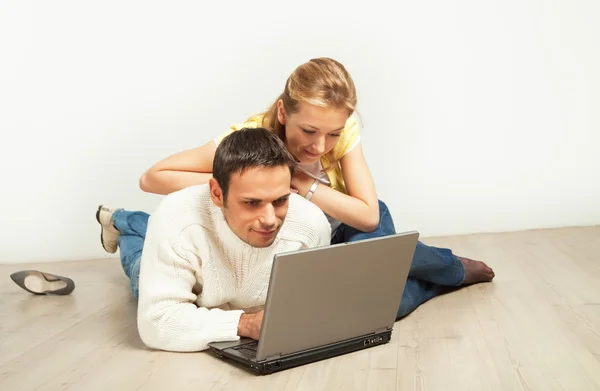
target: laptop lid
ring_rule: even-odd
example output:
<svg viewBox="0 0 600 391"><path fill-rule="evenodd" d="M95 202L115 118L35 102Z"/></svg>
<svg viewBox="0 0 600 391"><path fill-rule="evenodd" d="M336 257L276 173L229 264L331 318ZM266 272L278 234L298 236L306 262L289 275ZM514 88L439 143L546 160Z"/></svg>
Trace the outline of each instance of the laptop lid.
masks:
<svg viewBox="0 0 600 391"><path fill-rule="evenodd" d="M330 344L392 328L395 321L419 235L416 230L377 238L279 254L274 258L256 359L261 360Z"/></svg>

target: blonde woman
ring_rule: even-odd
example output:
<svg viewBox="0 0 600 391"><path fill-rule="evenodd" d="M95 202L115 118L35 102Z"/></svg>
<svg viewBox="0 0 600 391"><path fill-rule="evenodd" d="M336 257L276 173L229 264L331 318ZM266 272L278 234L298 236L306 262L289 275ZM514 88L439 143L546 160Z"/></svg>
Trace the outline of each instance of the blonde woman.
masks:
<svg viewBox="0 0 600 391"><path fill-rule="evenodd" d="M211 175L214 153L219 142L228 134L245 127L263 127L276 133L284 142L288 150L297 160L301 168L293 178L291 188L315 204L327 215L332 227L332 244L382 236L396 233L388 207L378 199L373 180L361 146L359 126L354 116L357 102L356 91L352 78L343 65L331 58L315 58L297 67L286 81L283 92L265 112L254 116L242 123L232 125L230 129L199 147L179 152L162 160L146 171L139 180L142 191L165 195L191 186L208 182ZM454 255L451 250L429 246L418 242L411 269L398 313L398 319L411 312L421 304L438 295L466 284L490 281L494 278L494 271L483 263ZM139 256L142 250L148 216L145 212L133 212L100 207L97 213L97 218L102 227L102 244L107 251L113 253L120 247L122 264L131 281L132 289L136 289L139 270Z"/></svg>

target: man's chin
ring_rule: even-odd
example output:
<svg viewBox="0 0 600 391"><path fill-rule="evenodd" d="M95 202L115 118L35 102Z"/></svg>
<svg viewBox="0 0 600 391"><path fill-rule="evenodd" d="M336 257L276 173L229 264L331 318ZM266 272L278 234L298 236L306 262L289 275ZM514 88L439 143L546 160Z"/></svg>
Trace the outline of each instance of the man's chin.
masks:
<svg viewBox="0 0 600 391"><path fill-rule="evenodd" d="M277 233L272 234L274 235L268 236L263 236L259 234L256 233L252 236L256 236L248 239L250 239L247 243L254 247L261 248L265 248L271 246L274 242L276 238Z"/></svg>

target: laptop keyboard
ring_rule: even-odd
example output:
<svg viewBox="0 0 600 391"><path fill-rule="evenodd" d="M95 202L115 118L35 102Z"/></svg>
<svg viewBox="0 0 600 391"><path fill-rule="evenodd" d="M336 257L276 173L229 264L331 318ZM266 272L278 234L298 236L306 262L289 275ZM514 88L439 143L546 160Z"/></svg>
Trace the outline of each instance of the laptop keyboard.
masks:
<svg viewBox="0 0 600 391"><path fill-rule="evenodd" d="M245 357L251 359L256 357L258 343L257 342L253 342L248 344L237 346L233 348Z"/></svg>

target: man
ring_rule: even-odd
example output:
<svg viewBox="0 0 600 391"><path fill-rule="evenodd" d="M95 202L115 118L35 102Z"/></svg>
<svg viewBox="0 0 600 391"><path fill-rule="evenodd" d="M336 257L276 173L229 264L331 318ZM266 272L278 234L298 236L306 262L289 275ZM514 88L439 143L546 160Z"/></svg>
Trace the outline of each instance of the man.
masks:
<svg viewBox="0 0 600 391"><path fill-rule="evenodd" d="M141 257L139 251L128 253L128 247L134 247L136 234L143 241L143 232L136 232L136 212L114 211L101 206L96 217L103 227L103 243L105 247L120 245L123 266L132 283L132 291L138 299L138 328L141 339L148 347L171 351L198 351L206 349L209 342L235 340L242 336L259 338L273 257L276 253L329 245L331 234L330 223L319 208L301 196L291 193L291 180L296 163L275 133L259 128L234 132L221 142L215 153L213 175L208 184L190 187L166 196L149 220ZM139 295L137 288L139 269Z"/></svg>

